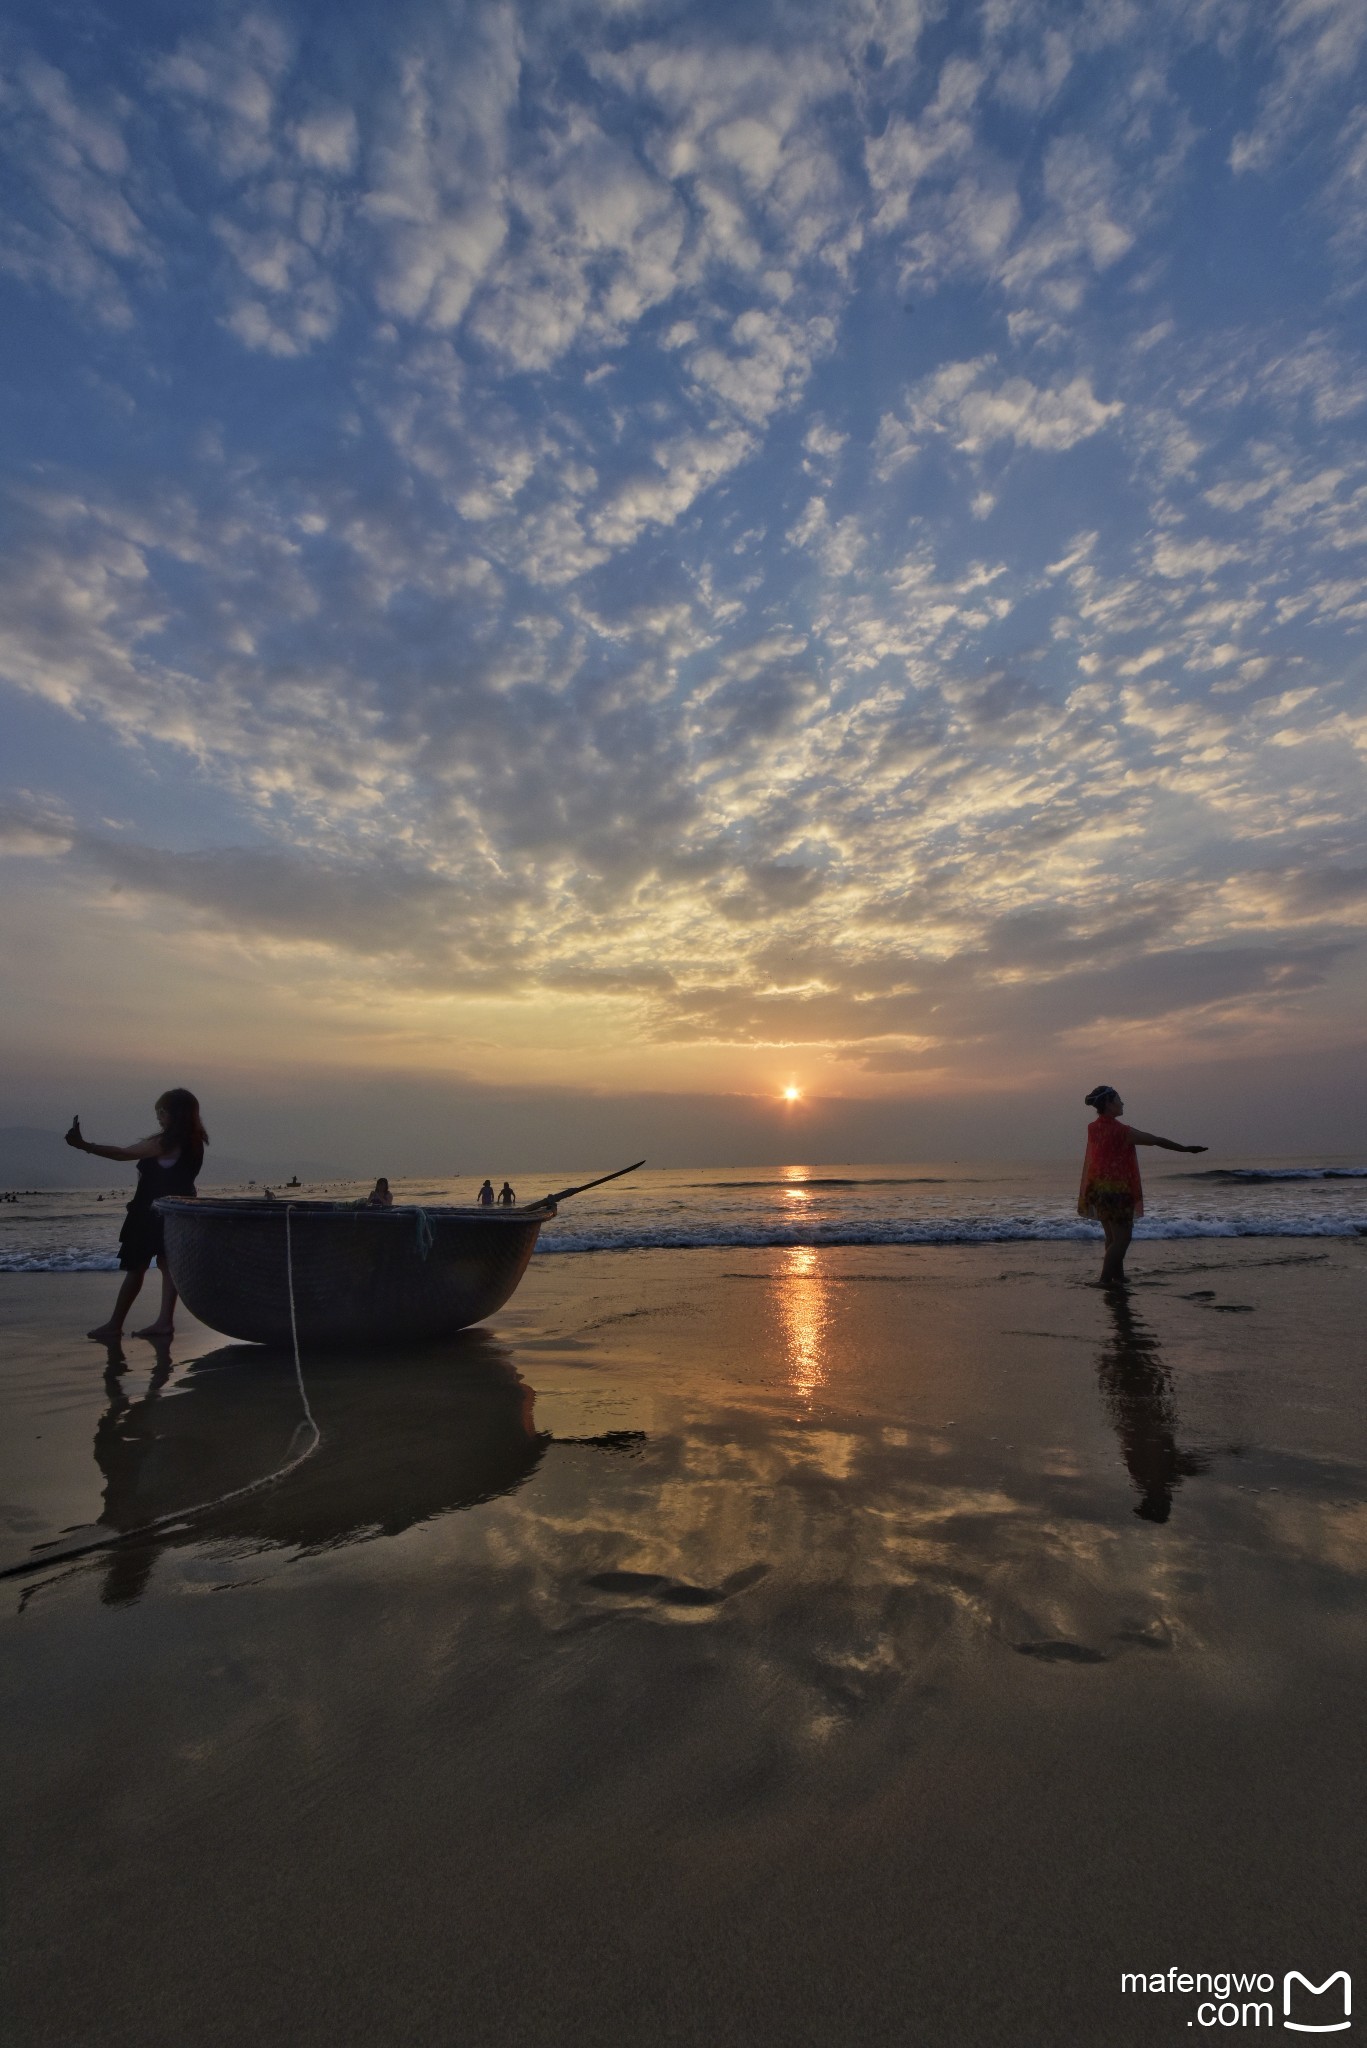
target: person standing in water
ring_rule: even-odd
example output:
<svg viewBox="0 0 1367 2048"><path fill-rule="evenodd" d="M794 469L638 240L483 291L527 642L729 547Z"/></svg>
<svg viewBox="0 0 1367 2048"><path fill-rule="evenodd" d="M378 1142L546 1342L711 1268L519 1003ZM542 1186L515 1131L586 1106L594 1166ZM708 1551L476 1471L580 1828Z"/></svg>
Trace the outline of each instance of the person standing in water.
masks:
<svg viewBox="0 0 1367 2048"><path fill-rule="evenodd" d="M1083 1100L1097 1112L1087 1131L1087 1145L1078 1200L1078 1214L1102 1223L1106 1247L1100 1279L1102 1285L1123 1281L1125 1256L1131 1241L1135 1222L1144 1212L1142 1187L1135 1147L1147 1144L1176 1152L1201 1153L1209 1149L1201 1145L1184 1145L1119 1122L1124 1105L1116 1089L1103 1084L1092 1090Z"/></svg>
<svg viewBox="0 0 1367 2048"><path fill-rule="evenodd" d="M486 1178L481 1185L477 1197L477 1205L482 1206L493 1206L495 1202L495 1195L491 1180Z"/></svg>
<svg viewBox="0 0 1367 2048"><path fill-rule="evenodd" d="M138 1181L121 1230L119 1263L124 1275L112 1315L106 1323L88 1332L91 1339L113 1345L121 1340L125 1318L155 1258L161 1269L161 1303L156 1321L133 1334L154 1340L171 1338L177 1293L166 1267L162 1223L152 1204L163 1195L193 1199L208 1140L195 1094L177 1087L164 1094L155 1104L159 1132L127 1147L89 1143L81 1133L79 1117L74 1117L65 1143L88 1154L118 1161L137 1161Z"/></svg>
<svg viewBox="0 0 1367 2048"><path fill-rule="evenodd" d="M516 1202L516 1195L506 1178L497 1196L497 1205L502 1206L514 1206Z"/></svg>

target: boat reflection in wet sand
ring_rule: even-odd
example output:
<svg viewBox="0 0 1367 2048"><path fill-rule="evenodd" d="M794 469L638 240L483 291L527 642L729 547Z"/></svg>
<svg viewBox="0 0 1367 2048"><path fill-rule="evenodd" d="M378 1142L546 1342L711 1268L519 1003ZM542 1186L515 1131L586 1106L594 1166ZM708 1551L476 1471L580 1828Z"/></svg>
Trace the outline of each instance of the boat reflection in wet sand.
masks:
<svg viewBox="0 0 1367 2048"><path fill-rule="evenodd" d="M386 1536L511 1492L531 1476L555 1438L535 1427L533 1389L520 1378L504 1345L485 1332L470 1332L434 1350L397 1349L377 1375L373 1353L334 1353L309 1365L307 1393L322 1434L316 1452L283 1482L198 1514L183 1526L109 1549L104 1558L104 1601L137 1599L163 1547L223 1540L309 1552ZM94 1454L105 1484L99 1527L124 1536L256 1481L289 1458L301 1420L291 1357L255 1346L228 1345L200 1358L173 1379L169 1358L160 1363L142 1397L129 1400L118 1370L106 1374L109 1403L95 1431ZM640 1439L622 1433L578 1440L609 1450L628 1448Z"/></svg>
<svg viewBox="0 0 1367 2048"><path fill-rule="evenodd" d="M265 1344L289 1344L294 1331L305 1348L419 1342L453 1334L491 1315L511 1297L526 1269L542 1226L555 1217L558 1202L636 1170L643 1161L520 1208L397 1205L386 1209L351 1203L244 1198L162 1199L158 1201L170 1276L190 1312L211 1328L233 1337Z"/></svg>

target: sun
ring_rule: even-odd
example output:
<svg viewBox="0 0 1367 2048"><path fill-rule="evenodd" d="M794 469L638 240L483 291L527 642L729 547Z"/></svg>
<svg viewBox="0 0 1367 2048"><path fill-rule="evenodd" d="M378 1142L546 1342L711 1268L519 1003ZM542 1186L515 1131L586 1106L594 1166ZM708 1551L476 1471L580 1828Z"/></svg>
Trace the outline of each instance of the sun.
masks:
<svg viewBox="0 0 1367 2048"><path fill-rule="evenodd" d="M789 1084L782 1091L782 1099L788 1103L796 1103L802 1099L802 1091L798 1086Z"/></svg>

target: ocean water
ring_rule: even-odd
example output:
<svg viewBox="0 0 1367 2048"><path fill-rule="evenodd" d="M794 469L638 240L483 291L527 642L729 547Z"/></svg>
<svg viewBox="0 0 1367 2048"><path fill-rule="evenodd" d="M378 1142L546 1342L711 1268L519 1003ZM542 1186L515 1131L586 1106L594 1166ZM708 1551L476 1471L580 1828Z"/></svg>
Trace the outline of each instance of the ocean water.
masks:
<svg viewBox="0 0 1367 2048"><path fill-rule="evenodd" d="M644 1170L571 1200L542 1234L538 1255L661 1248L964 1244L1101 1239L1099 1228L1075 1214L1080 1160L1050 1164L934 1163L763 1168ZM1367 1166L1354 1159L1210 1163L1151 1153L1145 1159L1146 1212L1136 1238L1352 1236L1367 1231ZM118 1232L132 1183L115 1169L102 1199L88 1191L43 1191L0 1201L0 1272L116 1270ZM474 1176L455 1180L391 1178L397 1202L430 1205L473 1202L479 1180ZM517 1191L524 1202L606 1169L592 1165L518 1176ZM356 1200L371 1182L307 1182L298 1195ZM206 1176L200 1193L255 1193L241 1185L216 1190Z"/></svg>

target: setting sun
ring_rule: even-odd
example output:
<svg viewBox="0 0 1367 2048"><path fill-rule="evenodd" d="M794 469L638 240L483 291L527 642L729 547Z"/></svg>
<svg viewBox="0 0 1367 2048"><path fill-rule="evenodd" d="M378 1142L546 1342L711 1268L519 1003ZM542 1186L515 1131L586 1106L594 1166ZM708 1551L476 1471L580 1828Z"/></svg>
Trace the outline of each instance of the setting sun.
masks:
<svg viewBox="0 0 1367 2048"><path fill-rule="evenodd" d="M789 1085L782 1090L782 1098L785 1102L794 1103L801 1100L802 1092L800 1088L794 1085Z"/></svg>

